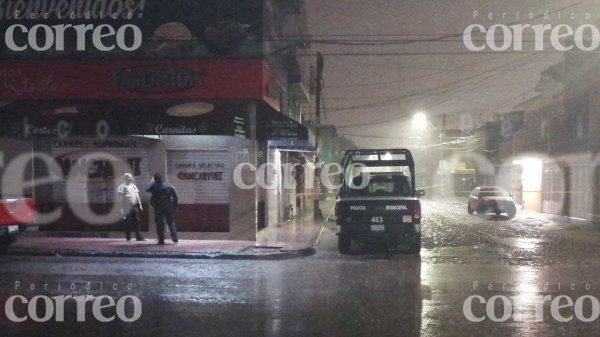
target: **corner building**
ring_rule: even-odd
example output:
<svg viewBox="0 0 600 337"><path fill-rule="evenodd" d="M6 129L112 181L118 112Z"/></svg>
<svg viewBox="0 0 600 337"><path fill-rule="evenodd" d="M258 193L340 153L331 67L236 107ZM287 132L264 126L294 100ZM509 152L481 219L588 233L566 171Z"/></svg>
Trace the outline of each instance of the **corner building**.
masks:
<svg viewBox="0 0 600 337"><path fill-rule="evenodd" d="M41 152L53 157L64 176L77 177L69 186L63 181L39 185L30 191L37 201L40 212L47 213L60 209L62 216L41 228L50 231L96 233L120 236L118 223L91 224L81 219L76 209L87 208L100 215L114 212L115 190L121 178L113 175L113 168L104 159L96 159L84 170L86 155L99 152L117 157L129 164L143 199L142 230L153 236L155 230L152 209L148 204L149 196L144 191L154 173L161 173L177 189L180 200L176 222L182 238L254 240L259 229L279 220L275 218L269 221L266 216L285 206L277 202L267 202L267 193L256 188L240 190L233 182L233 171L238 164L248 163L257 166L267 162L269 151L287 151L287 145L313 152L310 133L301 123L303 106L309 101L307 67L298 53L309 46L303 42L306 21L302 2L280 0L170 1L132 2L131 15L123 8L113 20L112 15L72 18L53 12L47 20L23 19L17 22L29 29L35 25L81 24L108 25L116 30L124 25L134 25L140 28L143 38L141 46L135 51L124 51L118 48L100 52L92 42L91 31L87 37L85 51L78 51L76 30L65 30L64 50L35 51L30 47L22 51L12 51L4 45L0 52L0 115L3 121L0 127L0 147L6 164L19 155ZM48 176L48 167L33 160L25 174L26 178L35 180ZM14 33L15 43L20 46L28 43L27 34ZM255 172L244 172L244 182L255 183ZM3 32L17 21L3 20L0 24ZM67 193L78 195L77 203L68 202ZM132 45L134 36L125 34L125 45ZM294 35L294 40L279 39L282 34ZM270 144L278 144L279 149L272 149Z"/></svg>

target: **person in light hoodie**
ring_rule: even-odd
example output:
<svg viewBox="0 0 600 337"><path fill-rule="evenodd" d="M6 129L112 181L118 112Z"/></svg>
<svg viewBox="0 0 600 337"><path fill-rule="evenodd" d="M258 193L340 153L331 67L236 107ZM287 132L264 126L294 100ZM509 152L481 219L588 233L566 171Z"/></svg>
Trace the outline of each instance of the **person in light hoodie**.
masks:
<svg viewBox="0 0 600 337"><path fill-rule="evenodd" d="M127 242L131 242L131 232L134 231L136 236L136 241L145 241L140 232L140 214L143 209L138 189L134 182L134 179L131 173L125 173L123 177L124 181L118 188L118 196L121 203L121 210L124 222L124 230Z"/></svg>

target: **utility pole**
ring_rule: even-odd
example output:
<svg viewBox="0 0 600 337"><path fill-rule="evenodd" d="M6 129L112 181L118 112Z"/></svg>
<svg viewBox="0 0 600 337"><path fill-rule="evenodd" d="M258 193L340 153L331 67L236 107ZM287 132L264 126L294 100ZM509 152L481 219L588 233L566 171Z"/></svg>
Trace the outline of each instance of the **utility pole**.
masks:
<svg viewBox="0 0 600 337"><path fill-rule="evenodd" d="M446 177L448 177L446 164L445 159L445 152L444 150L446 139L445 135L446 131L446 115L445 112L442 116L442 129L439 134L440 140L440 159L439 166L440 164L441 182L440 193L443 198L445 195L445 187Z"/></svg>
<svg viewBox="0 0 600 337"><path fill-rule="evenodd" d="M316 106L315 113L315 124L320 125L321 104L322 86L322 82L324 62L321 52L317 52L316 78L316 79L314 80L316 81L315 85L316 103L315 108ZM317 148L319 145L317 141ZM319 133L317 131L316 135Z"/></svg>
<svg viewBox="0 0 600 337"><path fill-rule="evenodd" d="M446 114L445 112L442 116L442 137L446 138L445 137L446 127L446 120L447 122L446 118Z"/></svg>
<svg viewBox="0 0 600 337"><path fill-rule="evenodd" d="M321 169L320 152L320 147L321 107L322 84L324 61L321 53L317 51L315 87L315 128L315 144L317 152L315 159L315 175L314 198L314 221L323 221L323 215L320 209L320 201L319 203L321 189L320 188L321 183L320 178Z"/></svg>

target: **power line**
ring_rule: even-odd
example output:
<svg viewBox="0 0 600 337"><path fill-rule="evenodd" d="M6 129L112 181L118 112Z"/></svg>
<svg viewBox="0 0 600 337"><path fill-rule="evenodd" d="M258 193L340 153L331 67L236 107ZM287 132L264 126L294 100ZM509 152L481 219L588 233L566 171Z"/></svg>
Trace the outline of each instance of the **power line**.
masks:
<svg viewBox="0 0 600 337"><path fill-rule="evenodd" d="M526 60L525 62L518 64L511 68L504 71L504 72L488 76L487 78L484 78L472 84L480 88L484 86L491 81L497 78L504 76L513 71L534 61L535 60ZM466 88L466 86L463 86L462 93L460 90L458 93L455 91L452 96L435 104L431 106L427 107L427 109L431 109L438 106L446 103L450 101L454 100L463 95L471 88Z"/></svg>
<svg viewBox="0 0 600 337"><path fill-rule="evenodd" d="M318 40L314 39L302 40L287 39L275 40L270 40L272 41L293 43L302 42L306 42L312 44L328 45L351 46L392 46L416 43L464 43L464 39L429 40L418 40L414 39L408 40L392 40L382 39L372 40L374 39L366 40L347 39L337 40ZM515 39L514 42L527 43L537 43L541 40L533 39ZM490 40L486 38L487 39L471 39L472 42L490 42ZM542 41L547 42L551 41L549 35L545 35ZM504 38L497 37L492 41L499 42L504 42Z"/></svg>
<svg viewBox="0 0 600 337"><path fill-rule="evenodd" d="M385 124L392 122L399 122L406 119L411 116L402 116L380 121L365 123L348 124L335 127L339 129L346 128L351 128L356 127L371 126ZM445 103L451 100L447 100L436 103L425 107L426 110L428 110ZM519 93L519 95L508 97L505 101L515 99L523 96L523 93ZM456 98L458 95L453 95L452 99Z"/></svg>
<svg viewBox="0 0 600 337"><path fill-rule="evenodd" d="M337 100L341 101L348 100L361 100L366 99L383 98L381 99L397 97L397 95L388 95L380 96L374 95L372 96L346 96L328 97L328 100ZM515 85L531 84L540 81L537 79L533 79L531 80L521 81L506 83L499 84L491 86L485 86L488 88L502 88Z"/></svg>
<svg viewBox="0 0 600 337"><path fill-rule="evenodd" d="M528 50L509 50L501 51L483 50L481 51L453 51L431 52L405 52L401 51L389 52L377 52L373 53L365 52L338 52L322 53L323 56L336 57L379 57L402 56L410 57L411 56L446 56L467 55L471 56L484 55L492 55L500 53L505 54L528 54L532 52ZM536 53L543 54L564 54L564 51L561 51L553 49L548 49L541 51L536 51ZM600 53L600 50L586 51L577 49L573 49L569 52L574 53L589 54L593 53L595 54ZM313 56L317 54L309 54Z"/></svg>
<svg viewBox="0 0 600 337"><path fill-rule="evenodd" d="M397 117L391 119L387 119L378 121L363 123L348 124L342 125L338 125L335 127L339 129L344 128L348 128L369 126L378 125L384 124L392 122L398 122L408 117L409 116L403 116ZM479 85L483 82L489 81L495 77L505 75L506 73L501 74L495 74L489 77L481 79L477 82L471 83L464 83L459 86L458 89L463 88L470 85ZM446 101L439 102L433 105L425 108L428 109L443 104L449 100L447 98ZM525 62L513 67L510 71L514 70L523 65L527 64L529 62ZM446 93L455 91L458 88L454 88L446 91ZM507 64L503 66L512 65L513 64ZM522 59L516 61L518 62L522 61ZM453 98L458 95L454 94Z"/></svg>
<svg viewBox="0 0 600 337"><path fill-rule="evenodd" d="M382 53L324 53L321 55L330 56L421 56L444 55L458 55L473 54L473 52L404 52ZM451 38L458 38L462 37L463 33L449 33L451 34L423 35L429 37L421 39L414 39L395 41L398 44L406 44L426 42L430 42L447 41ZM559 8L553 11L548 11L548 14L552 14L563 11L567 9L579 6L589 0L584 0L573 4ZM521 24L526 22L530 22L543 17L545 13L542 13L532 18L509 23L506 26ZM493 51L481 51L476 53L479 54L498 53ZM525 51L507 51L504 53L528 53ZM545 51L549 53L553 51ZM312 36L316 36L314 33ZM355 37L360 35L354 35Z"/></svg>
<svg viewBox="0 0 600 337"><path fill-rule="evenodd" d="M476 62L473 62L466 65L461 65L454 68L446 69L442 69L434 73L428 74L422 76L418 76L410 78L384 82L369 83L365 84L354 84L334 86L330 86L330 88L339 88L356 87L375 86L391 84L402 83L408 81L416 80L430 77L446 73L457 71L465 71L464 68L476 66L489 60L488 59L484 59ZM475 72L478 70L470 70Z"/></svg>
<svg viewBox="0 0 600 337"><path fill-rule="evenodd" d="M480 79L476 82L464 84L454 90L451 97L448 97L436 103L430 105L425 108L427 109L431 109L451 101L454 100L463 95L471 90L471 87L476 86L479 88L486 86L484 85L497 78L504 76L513 71L533 61L534 60L529 60L518 64L500 73L494 74L484 78Z"/></svg>
<svg viewBox="0 0 600 337"><path fill-rule="evenodd" d="M500 65L463 79L458 80L436 87L425 90L421 92L414 93L398 96L394 98L359 105L343 107L329 109L329 112L337 111L352 110L360 108L372 107L380 105L385 105L391 103L393 103L406 98L423 95L444 88L446 88L455 84L471 80L491 72L497 71L503 68L511 65L524 59L531 57L531 54L526 57L520 58L519 60L513 61L509 63Z"/></svg>
<svg viewBox="0 0 600 337"><path fill-rule="evenodd" d="M403 79L391 81L379 82L368 83L358 84L352 84L344 85L330 86L330 88L341 88L362 87L368 87L385 85L401 83L409 81L417 80L431 77L439 75L445 73L449 72L447 71L441 71L433 73L404 79Z"/></svg>
<svg viewBox="0 0 600 337"><path fill-rule="evenodd" d="M351 34L345 33L343 34L310 34L310 36L325 37L367 37L376 36L393 37L416 36L425 36L431 39L438 39L446 37L457 37L462 36L462 33L391 33L379 33L375 34L371 33L361 33ZM569 9L580 6L590 0L583 0L578 2L558 8L552 11L547 11L548 15L554 14ZM538 15L518 21L514 21L506 24L507 26L531 22L544 17L545 13L540 13ZM288 37L302 37L306 35L288 34L284 36ZM266 37L275 37L269 35Z"/></svg>
<svg viewBox="0 0 600 337"><path fill-rule="evenodd" d="M426 95L432 96L456 91L481 83L485 83L507 73L498 73L474 82L470 82L479 77L491 73L499 71L504 68L520 62L532 56L531 52L511 51L503 52L503 55L510 54L528 54L527 56L519 59L484 71L478 74L419 92L389 98L384 100L357 105L352 106L327 109L328 112L353 110L357 109L381 106L401 101L407 98L416 97ZM328 56L364 56L369 57L376 56L380 57L391 56L426 56L449 55L467 55L472 56L492 54L498 55L498 52L471 52L457 51L435 52L409 52L396 51L392 52L381 52L377 53L361 52L337 53L335 52L322 54ZM390 41L397 43L432 42L437 41L441 41L462 36L462 34L450 34L434 35L420 34L428 37L424 39L414 39L399 41ZM378 125L400 120L407 117L403 117L367 123L341 125L337 128L343 128L359 126ZM588 1L581 1L575 4L563 7L552 12L553 13L577 6ZM458 83L458 87L442 90ZM511 71L524 65L521 64L509 70ZM435 106L442 104L449 99L444 99L442 103L438 102ZM516 24L532 20L525 20L520 22L510 24ZM547 54L553 53L550 51L543 51ZM532 19L533 20L540 17L541 15ZM423 77L433 76L429 74ZM329 41L332 42L340 42L338 41Z"/></svg>

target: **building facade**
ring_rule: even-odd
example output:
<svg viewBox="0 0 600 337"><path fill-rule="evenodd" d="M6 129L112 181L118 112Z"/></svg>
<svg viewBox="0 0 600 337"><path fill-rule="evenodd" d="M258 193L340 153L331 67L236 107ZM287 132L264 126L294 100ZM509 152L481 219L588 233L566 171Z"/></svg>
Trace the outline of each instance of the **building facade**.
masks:
<svg viewBox="0 0 600 337"><path fill-rule="evenodd" d="M40 19L23 19L13 42L23 50L2 49L0 66L2 133L1 146L7 162L20 155L38 153L51 156L60 169L60 180L39 185L32 191L43 214L61 214L42 228L48 230L116 233L120 221L107 221L115 211L115 189L120 179L107 158L111 156L127 163L127 170L134 174L137 185L145 189L154 173L160 173L178 190L180 198L176 221L182 237L254 240L258 229L267 225L266 192L256 185L258 170L247 169L239 172L245 187L236 186L234 176L237 167L256 168L268 162L269 143L275 141L294 141L310 146L309 132L300 122L301 102L308 101L300 88L308 76L300 65L299 50L308 46L303 41L305 20L302 2L281 0L217 1L127 1L123 6L102 7L102 0L89 10L76 8L50 12L44 24L63 29L63 41L44 50L50 43L48 36L34 41L25 33L39 27ZM39 181L55 172L35 159L26 175ZM153 233L152 208L146 206L142 215L143 229ZM107 218L105 222L93 224L82 218L82 209ZM90 25L90 34L83 40L77 27ZM300 37L288 41L280 37L295 30ZM147 204L148 196L142 192L143 203Z"/></svg>
<svg viewBox="0 0 600 337"><path fill-rule="evenodd" d="M543 72L535 89L537 95L514 108L524 112L523 124L514 134L509 142L502 143L494 153L500 163L497 175L500 184L513 192L516 200L526 209L594 221L598 220L600 213L600 135L596 131L600 124L600 107L598 97L600 86L598 79L600 58L592 53L569 53L564 53L564 60L550 67Z"/></svg>

